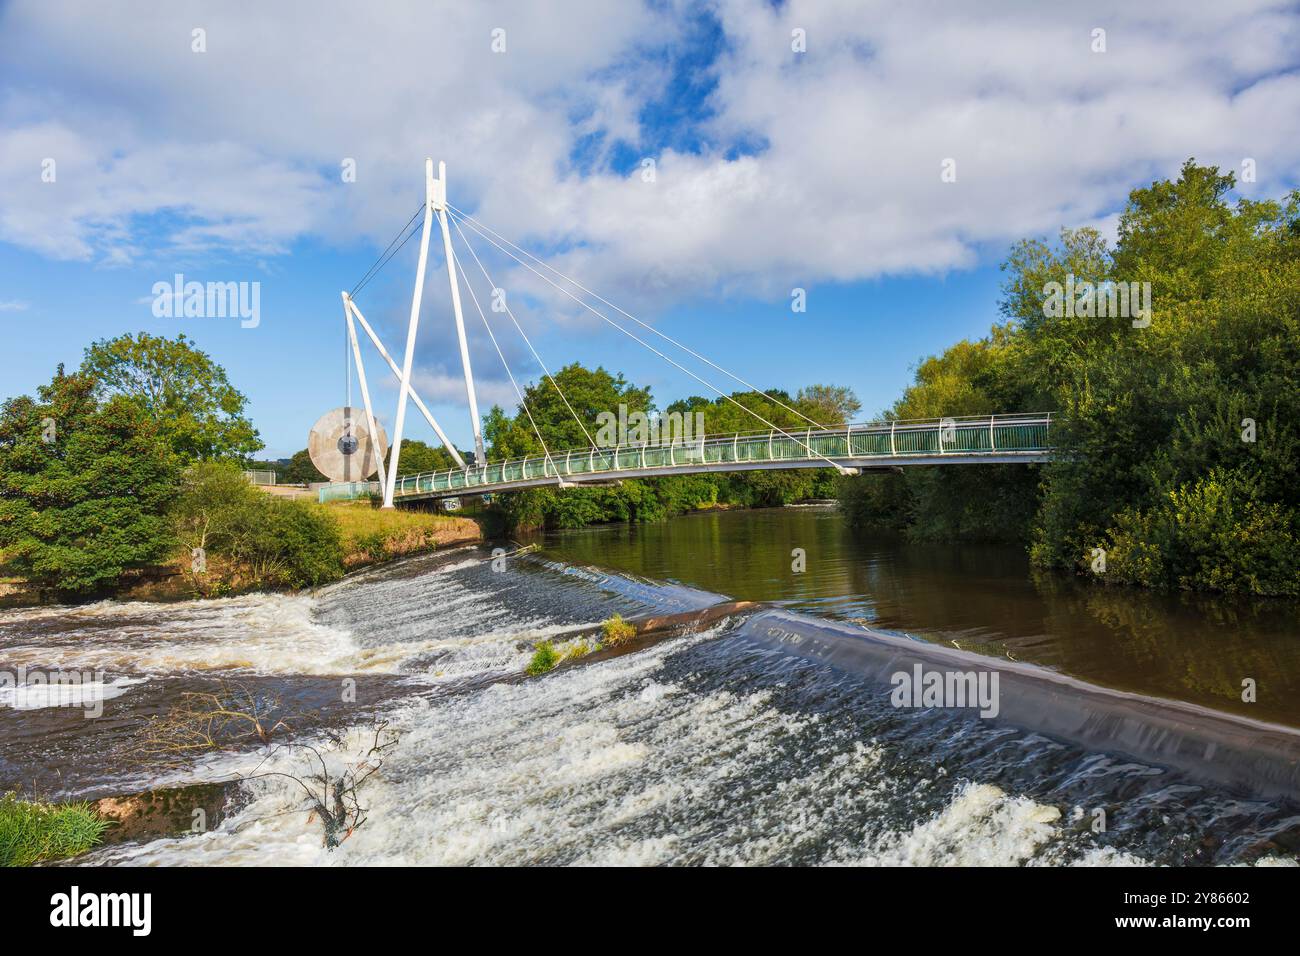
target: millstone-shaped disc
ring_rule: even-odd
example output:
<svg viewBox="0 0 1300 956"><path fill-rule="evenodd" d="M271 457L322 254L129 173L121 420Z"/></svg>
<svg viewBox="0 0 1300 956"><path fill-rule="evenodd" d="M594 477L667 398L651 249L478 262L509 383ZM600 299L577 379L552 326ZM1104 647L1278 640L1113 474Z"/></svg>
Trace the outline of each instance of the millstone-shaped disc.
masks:
<svg viewBox="0 0 1300 956"><path fill-rule="evenodd" d="M315 424L308 436L308 448L311 459L316 468L333 482L365 481L378 472L378 463L387 452L387 438L382 427L376 423L379 432L376 443L369 434L364 408L348 407L344 406L326 413Z"/></svg>

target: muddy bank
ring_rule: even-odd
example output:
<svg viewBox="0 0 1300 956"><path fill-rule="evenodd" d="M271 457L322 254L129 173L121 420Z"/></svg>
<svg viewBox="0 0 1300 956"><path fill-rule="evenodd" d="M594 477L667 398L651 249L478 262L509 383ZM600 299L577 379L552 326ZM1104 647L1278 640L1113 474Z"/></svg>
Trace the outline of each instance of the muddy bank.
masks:
<svg viewBox="0 0 1300 956"><path fill-rule="evenodd" d="M131 842L146 842L150 840L203 832L217 826L242 806L238 781L230 781L151 790L138 793L101 798L91 804L92 811L111 824L104 832L99 845L103 846Z"/></svg>

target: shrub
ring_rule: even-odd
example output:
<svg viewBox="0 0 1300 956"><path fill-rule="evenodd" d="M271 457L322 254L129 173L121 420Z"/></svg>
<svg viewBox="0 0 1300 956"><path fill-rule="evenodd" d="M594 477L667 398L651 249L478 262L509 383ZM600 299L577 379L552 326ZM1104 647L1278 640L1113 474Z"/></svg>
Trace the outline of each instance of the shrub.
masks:
<svg viewBox="0 0 1300 956"><path fill-rule="evenodd" d="M1300 596L1300 536L1295 515L1279 503L1264 500L1258 483L1243 474L1214 469L1206 477L1173 488L1156 507L1141 512L1130 509L1118 515L1116 527L1111 533L1107 557L1107 580L1157 587L1224 591L1259 595Z"/></svg>
<svg viewBox="0 0 1300 956"><path fill-rule="evenodd" d="M374 531L358 535L353 544L356 551L364 555L368 560L377 562L387 560L392 556L388 537L383 531Z"/></svg>
<svg viewBox="0 0 1300 956"><path fill-rule="evenodd" d="M84 852L99 843L108 822L98 818L86 803L81 803L58 806L19 800L13 793L0 797L0 866L25 866L44 861L62 859Z"/></svg>
<svg viewBox="0 0 1300 956"><path fill-rule="evenodd" d="M226 558L236 571L260 586L304 587L320 585L343 576L343 546L337 522L328 514L306 502L276 499L254 488L242 476L239 466L229 463L200 463L188 469L171 513L178 537L185 549L203 548L207 554Z"/></svg>

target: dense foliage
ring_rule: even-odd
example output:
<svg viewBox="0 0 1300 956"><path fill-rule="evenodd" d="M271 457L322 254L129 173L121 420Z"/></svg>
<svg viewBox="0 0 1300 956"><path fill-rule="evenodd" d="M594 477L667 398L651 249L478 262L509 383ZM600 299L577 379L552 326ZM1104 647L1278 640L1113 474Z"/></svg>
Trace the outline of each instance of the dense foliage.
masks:
<svg viewBox="0 0 1300 956"><path fill-rule="evenodd" d="M95 398L96 380L85 374L65 375L61 367L50 384L39 388L37 400L24 395L7 401L0 410L0 550L4 553L6 569L42 587L65 594L90 594L115 586L124 574L167 558L173 543L164 513L176 483L180 462L142 407L119 394L101 403Z"/></svg>
<svg viewBox="0 0 1300 956"><path fill-rule="evenodd" d="M173 340L141 332L135 336L128 334L94 343L86 349L81 372L95 380L98 397L102 399L120 395L139 405L154 422L177 453L187 460L209 460L246 457L264 447L245 413L247 398L230 384L224 369L182 335Z"/></svg>
<svg viewBox="0 0 1300 956"><path fill-rule="evenodd" d="M434 447L422 441L403 439L399 460L399 470L402 475L408 475L446 470L457 467L449 451L441 446ZM391 447L385 457L385 469L391 466ZM462 458L468 462L468 457L462 452Z"/></svg>
<svg viewBox="0 0 1300 956"><path fill-rule="evenodd" d="M495 406L483 422L490 460L543 454L543 448L552 452L608 444L597 423L620 417L620 405L626 417L639 412L663 422L666 415L692 416L700 412L705 435L764 430L759 416L781 428L809 428L805 415L826 426L841 423L860 408L851 391L842 387L814 386L793 397L783 391L741 392L711 400L695 396L672 403L660 415L649 388L638 387L600 367L592 371L576 363L557 371L554 383L548 378L525 388L524 401L512 418ZM659 520L672 515L719 504L743 506L771 506L833 494L832 472L827 469L707 474L628 480L615 485L562 489L545 488L502 495L501 506L511 527L577 527L599 522ZM691 418L692 435L698 438L695 417ZM406 449L401 458L406 473Z"/></svg>
<svg viewBox="0 0 1300 956"><path fill-rule="evenodd" d="M1234 177L1188 161L1177 178L1131 192L1113 250L1094 229L1065 230L1056 246L1030 239L1016 245L1005 263L1003 321L984 340L960 343L919 366L915 382L891 411L900 418L1052 409L1060 420L1052 431L1059 453L1049 466L975 469L910 469L906 475L866 476L844 484L845 509L858 524L897 527L916 537L972 536L1026 540L1037 566L1080 569L1109 582L1270 595L1300 595L1300 271L1300 192L1281 202L1230 199ZM1150 283L1150 323L1130 315L1097 315L1097 303L1119 283ZM1065 284L1093 283L1068 311L1045 306L1050 282Z"/></svg>
<svg viewBox="0 0 1300 956"><path fill-rule="evenodd" d="M179 336L175 341L140 334L91 345L80 372L67 376L62 370L35 397L19 396L0 406L0 555L6 572L67 598L111 592L140 571L178 559L188 566L193 547L203 547L237 567L244 579L256 585L302 587L342 575L342 548L337 527L311 507L271 498L253 488L242 477L243 456L261 445L243 414L245 398L228 384L225 371Z"/></svg>
<svg viewBox="0 0 1300 956"><path fill-rule="evenodd" d="M203 562L225 560L233 572L249 584L264 587L310 587L334 580L343 575L343 545L337 522L310 503L276 498L259 491L245 480L237 463L201 462L187 469L170 512L179 543L192 556L201 549ZM196 580L202 584L203 576L196 574Z"/></svg>

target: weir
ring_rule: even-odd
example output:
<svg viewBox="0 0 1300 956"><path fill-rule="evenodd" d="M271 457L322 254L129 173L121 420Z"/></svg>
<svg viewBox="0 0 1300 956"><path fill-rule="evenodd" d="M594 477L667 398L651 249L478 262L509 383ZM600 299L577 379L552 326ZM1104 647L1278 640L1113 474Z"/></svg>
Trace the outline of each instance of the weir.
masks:
<svg viewBox="0 0 1300 956"><path fill-rule="evenodd" d="M824 621L774 609L752 615L737 632L750 640L794 656L818 662L880 685L883 699L891 693L891 675L916 667L947 672L997 673L1001 704L995 722L1050 736L1092 750L1126 756L1143 763L1181 771L1192 777L1260 795L1300 802L1300 732L1287 727L1212 710L1202 706L1106 688L1036 666L996 658L831 621Z"/></svg>

